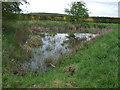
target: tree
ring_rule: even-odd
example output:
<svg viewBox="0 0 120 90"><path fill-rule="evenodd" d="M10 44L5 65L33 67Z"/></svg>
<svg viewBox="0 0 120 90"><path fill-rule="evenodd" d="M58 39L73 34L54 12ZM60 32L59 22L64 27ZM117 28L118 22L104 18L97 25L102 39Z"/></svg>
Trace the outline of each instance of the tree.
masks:
<svg viewBox="0 0 120 90"><path fill-rule="evenodd" d="M22 2L27 3L29 3L25 0L21 0L21 2L7 2L2 2L2 16L4 20L5 18L8 19L12 18L14 16L16 16L12 14L17 14L21 12L22 11L19 7L22 3Z"/></svg>
<svg viewBox="0 0 120 90"><path fill-rule="evenodd" d="M70 22L71 21L75 21L79 18L88 17L89 16L88 9L86 7L84 2L80 1L76 2L72 2L70 6L70 9L65 9L65 12L68 13L69 17Z"/></svg>
<svg viewBox="0 0 120 90"><path fill-rule="evenodd" d="M3 2L2 5L2 13L4 14L8 13L6 14L11 13L18 13L22 10L19 8L20 3L16 2Z"/></svg>
<svg viewBox="0 0 120 90"><path fill-rule="evenodd" d="M22 11L19 7L20 5L24 3L29 4L26 0L20 0L20 2L9 2L5 1L7 2L2 2L2 29L3 31L8 30L10 30L5 28L12 28L13 30L12 25L9 25L8 22L11 21L15 22L18 18L20 12Z"/></svg>
<svg viewBox="0 0 120 90"><path fill-rule="evenodd" d="M21 2L7 2L6 0L6 2L2 2L2 13L18 13L22 10L19 8L20 4L24 4L22 2L27 3L29 3L25 0L21 0Z"/></svg>

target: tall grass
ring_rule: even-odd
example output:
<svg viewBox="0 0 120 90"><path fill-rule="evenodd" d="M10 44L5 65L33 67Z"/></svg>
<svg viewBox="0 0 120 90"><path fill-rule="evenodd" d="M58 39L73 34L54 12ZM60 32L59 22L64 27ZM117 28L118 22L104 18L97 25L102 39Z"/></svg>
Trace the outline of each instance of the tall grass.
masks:
<svg viewBox="0 0 120 90"><path fill-rule="evenodd" d="M100 33L100 32L108 30L108 28L111 28L111 26L109 26L109 24L103 23L99 23L83 22L79 22L73 23L65 21L52 21L48 20L50 21L44 20L23 20L25 21L19 20L21 21L17 21L17 24L22 27L25 27L25 29L27 25L27 28L31 31L32 31L33 34L37 34L39 31L39 33L42 32L49 32L56 33L54 32L59 33L57 32L62 33L69 33L67 32L73 33L77 32L84 33ZM113 24L111 24L111 25L115 25Z"/></svg>
<svg viewBox="0 0 120 90"><path fill-rule="evenodd" d="M76 88L74 87L81 88L114 88L118 87L118 76L117 78L118 72L118 30L116 25L108 24L110 26L114 27L114 29L113 31L101 36L101 37L86 44L83 48L79 50L76 54L72 55L65 60L64 60L60 63L63 63L57 68L50 69L50 70L45 72L42 77L40 73L32 73L30 72L22 76L20 75L14 75L13 73L9 72L7 72L3 73L3 87L6 87L11 88L9 87L16 88L25 88L29 87L36 88L61 88L59 87L68 88ZM4 41L5 48L8 47L7 49L11 48L15 48L12 46L16 46L16 43L12 38L13 34L11 35L6 35L4 36L4 40L10 39L8 41ZM22 52L18 53L17 49L16 52L14 49L14 54L21 55ZM9 55L12 51L10 52L6 52L5 56L6 55ZM6 61L10 60L10 58L9 57ZM15 45L13 45L13 41L14 43Z"/></svg>
<svg viewBox="0 0 120 90"><path fill-rule="evenodd" d="M3 72L5 72L14 71L17 66L17 68L20 66L20 62L23 62L29 59L31 54L30 53L26 53L20 46L22 44L24 44L28 37L27 27L24 26L16 23L15 21L3 21L3 25L2 36L2 53L3 57L2 55L3 63Z"/></svg>

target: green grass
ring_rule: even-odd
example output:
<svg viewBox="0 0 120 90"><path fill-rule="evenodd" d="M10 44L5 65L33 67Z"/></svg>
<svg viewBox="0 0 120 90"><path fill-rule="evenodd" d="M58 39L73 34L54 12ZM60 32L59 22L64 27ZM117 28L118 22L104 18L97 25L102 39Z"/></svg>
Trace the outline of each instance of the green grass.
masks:
<svg viewBox="0 0 120 90"><path fill-rule="evenodd" d="M15 75L10 72L11 71L5 72L3 74L3 87L22 88L32 87L39 88L46 88L44 87L51 88L55 88L66 87L64 88L70 87L89 88L113 88L118 87L118 75L117 77L118 71L118 60L117 62L118 56L118 32L117 25L113 24L108 24L109 26L113 26L114 28L114 30L100 37L96 40L94 40L88 43L81 49L76 53L64 60L60 66L54 69L51 69L44 73L43 76L38 73L37 74L31 73L27 73L26 75L20 76ZM70 74L70 72L64 72L64 69L68 68L66 67L70 67L75 68L75 71L73 75ZM3 44L5 45L8 44L12 45L13 44L7 43ZM8 35L6 38L13 37ZM16 45L16 44L10 47L14 48L12 47Z"/></svg>
<svg viewBox="0 0 120 90"><path fill-rule="evenodd" d="M75 25L80 24L82 26L94 27L95 26L104 27L110 25L114 25L116 24L102 23L86 22L78 22L80 23L76 22L78 23L64 21L58 21L44 20L26 20L22 21L24 20L21 20L17 21L17 24L27 26L29 26L30 29L32 26L38 26L51 27L55 27L53 26L59 27L63 27L67 25L67 24L71 24Z"/></svg>
<svg viewBox="0 0 120 90"><path fill-rule="evenodd" d="M5 29L3 29L2 34L2 52L3 56L2 57L3 61L2 59L3 63L3 72L7 70L8 71L12 70L12 68L16 67L17 63L18 65L19 67L19 64L18 63L23 62L27 60L29 59L27 58L29 58L31 54L30 53L26 53L20 46L21 45L27 40L28 36L27 36L28 34L25 29L27 28L23 27L22 28L19 24L20 27L17 27L19 26L15 23L17 22L7 21L2 23L5 25Z"/></svg>
<svg viewBox="0 0 120 90"><path fill-rule="evenodd" d="M25 21L21 20L23 21L18 21L19 24L28 24L26 25L31 27L34 26L40 26L47 27L60 26L65 26L65 25L70 23L71 22L62 21L58 21L44 20L23 20Z"/></svg>

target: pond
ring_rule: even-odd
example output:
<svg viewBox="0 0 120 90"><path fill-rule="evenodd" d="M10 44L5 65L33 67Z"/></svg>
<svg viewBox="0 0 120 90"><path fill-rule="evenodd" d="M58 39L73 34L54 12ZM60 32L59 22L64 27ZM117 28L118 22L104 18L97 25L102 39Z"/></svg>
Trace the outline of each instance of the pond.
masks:
<svg viewBox="0 0 120 90"><path fill-rule="evenodd" d="M31 59L27 62L25 62L24 67L24 69L29 69L30 67L30 70L34 72L38 72L38 71L42 73L44 72L51 67L55 67L55 62L56 62L66 55L69 55L73 50L76 45L80 46L84 41L86 41L90 40L99 34L82 33L75 33L71 34L67 33L58 33L54 34L50 33L44 33L40 35L36 35L38 38L39 36L41 40L42 38L42 42L43 44L41 46L37 47L32 47L32 55L33 55Z"/></svg>

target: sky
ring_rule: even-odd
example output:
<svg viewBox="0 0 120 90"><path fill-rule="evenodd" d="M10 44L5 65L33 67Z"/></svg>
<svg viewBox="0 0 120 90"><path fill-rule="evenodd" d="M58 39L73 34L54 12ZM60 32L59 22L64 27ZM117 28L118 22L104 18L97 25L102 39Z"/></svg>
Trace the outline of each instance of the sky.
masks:
<svg viewBox="0 0 120 90"><path fill-rule="evenodd" d="M77 1L81 1L85 2L86 6L88 9L90 14L88 15L93 16L97 16L112 17L118 17L118 4L119 0L26 0L31 4L29 5L25 5L25 4L20 6L20 7L23 11L23 13L39 12L52 13L58 13L65 14L64 10L66 9L64 8L69 8L69 4L71 4L71 2Z"/></svg>

